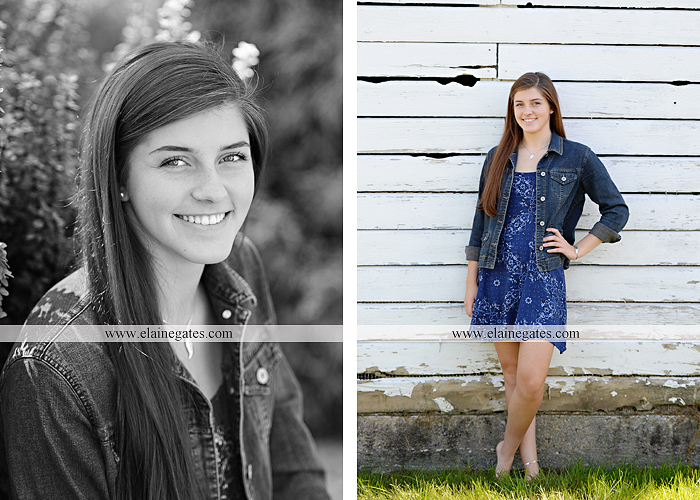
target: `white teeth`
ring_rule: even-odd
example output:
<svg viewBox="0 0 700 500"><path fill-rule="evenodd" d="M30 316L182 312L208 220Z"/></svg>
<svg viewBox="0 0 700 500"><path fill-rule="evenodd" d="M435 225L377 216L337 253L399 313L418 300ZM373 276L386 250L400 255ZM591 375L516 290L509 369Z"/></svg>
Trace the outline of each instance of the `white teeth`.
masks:
<svg viewBox="0 0 700 500"><path fill-rule="evenodd" d="M220 223L224 218L226 214L224 213L220 213L222 214L189 216L190 215L177 215L182 219L188 222L197 224L202 225L214 225Z"/></svg>

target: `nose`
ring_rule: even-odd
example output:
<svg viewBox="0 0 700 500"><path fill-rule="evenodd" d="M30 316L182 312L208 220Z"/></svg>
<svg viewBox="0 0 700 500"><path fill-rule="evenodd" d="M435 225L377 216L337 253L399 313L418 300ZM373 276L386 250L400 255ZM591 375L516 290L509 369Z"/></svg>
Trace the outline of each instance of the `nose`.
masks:
<svg viewBox="0 0 700 500"><path fill-rule="evenodd" d="M215 166L198 168L197 175L197 181L192 193L193 198L199 201L218 202L227 197L227 192L222 177Z"/></svg>

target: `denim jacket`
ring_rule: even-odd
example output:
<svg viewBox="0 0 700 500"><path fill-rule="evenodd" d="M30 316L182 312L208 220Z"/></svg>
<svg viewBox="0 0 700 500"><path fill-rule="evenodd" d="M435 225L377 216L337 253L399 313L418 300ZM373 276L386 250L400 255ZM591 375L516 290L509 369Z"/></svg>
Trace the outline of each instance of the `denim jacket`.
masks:
<svg viewBox="0 0 700 500"><path fill-rule="evenodd" d="M538 162L536 173L536 212L535 251L538 269L542 272L554 270L562 266L568 268L569 260L561 253L547 253L548 247L543 247L543 238L548 235L546 228L556 228L570 244L574 244L576 226L582 214L586 194L598 205L601 217L589 232L604 242L614 243L621 239L620 232L628 220L629 210L603 164L587 146L562 138L553 131L548 150ZM469 244L465 249L467 260L479 261L479 268L494 269L496 254L510 195L517 158L517 151L511 155L500 186L501 198L498 203L496 216L490 217L480 210L475 212ZM479 203L481 198L491 161L497 148L493 148L488 153L482 170L479 187Z"/></svg>
<svg viewBox="0 0 700 500"><path fill-rule="evenodd" d="M102 343L50 342L57 335L76 335L70 325L90 325L92 316L90 298L87 292L86 273L81 269L54 286L38 303L26 323L48 325L45 342L16 344L5 365L0 383L0 460L7 460L13 497L23 499L114 499L118 461L114 440L116 392L114 369ZM311 437L302 419L302 400L299 386L279 346L273 342L225 342L222 366L225 402L237 416L243 484L247 499L327 499L323 472ZM212 307L222 324L274 324L274 312L257 250L247 238L239 234L230 257L222 263L206 266L202 278ZM212 499L226 498L219 480L222 466L216 444L211 405L182 364L178 360L173 369L193 397L184 402L196 466L205 479Z"/></svg>

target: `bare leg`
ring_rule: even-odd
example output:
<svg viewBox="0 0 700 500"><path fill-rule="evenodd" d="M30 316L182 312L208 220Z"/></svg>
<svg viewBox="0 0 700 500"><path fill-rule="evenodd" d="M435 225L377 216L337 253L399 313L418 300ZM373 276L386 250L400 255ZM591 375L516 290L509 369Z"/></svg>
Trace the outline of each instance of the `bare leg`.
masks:
<svg viewBox="0 0 700 500"><path fill-rule="evenodd" d="M509 404L511 395L515 389L517 377L518 359L520 343L512 342L510 344L516 348L511 350L511 347L506 345L501 349L497 348L498 353L504 375L506 402L507 408ZM536 417L535 417L523 438L519 447L521 458L524 465L526 472L526 479L533 479L539 472L539 468L537 464L536 433Z"/></svg>
<svg viewBox="0 0 700 500"><path fill-rule="evenodd" d="M545 379L551 359L553 347L549 342L530 341L521 343L509 342L496 342L495 344L504 375L508 416L505 438L497 448L498 464L496 470L497 474L507 473L510 469L516 451L519 447L523 463L531 463L526 468L528 478L534 477L539 471L537 464L533 463L537 458L535 426L535 415L541 403Z"/></svg>

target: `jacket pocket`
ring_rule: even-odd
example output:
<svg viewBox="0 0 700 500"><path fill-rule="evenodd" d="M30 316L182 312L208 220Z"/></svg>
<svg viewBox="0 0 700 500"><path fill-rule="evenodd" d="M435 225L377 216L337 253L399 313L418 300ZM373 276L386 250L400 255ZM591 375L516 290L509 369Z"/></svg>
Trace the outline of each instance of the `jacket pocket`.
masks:
<svg viewBox="0 0 700 500"><path fill-rule="evenodd" d="M279 362L279 356L271 344L265 344L257 353L253 360L244 368L244 402L244 411L247 423L267 441L271 429L274 401L273 391L271 386L275 383L276 369Z"/></svg>
<svg viewBox="0 0 700 500"><path fill-rule="evenodd" d="M552 179L552 190L554 195L561 201L569 197L578 184L578 173L574 171L560 170L553 170L549 173Z"/></svg>

